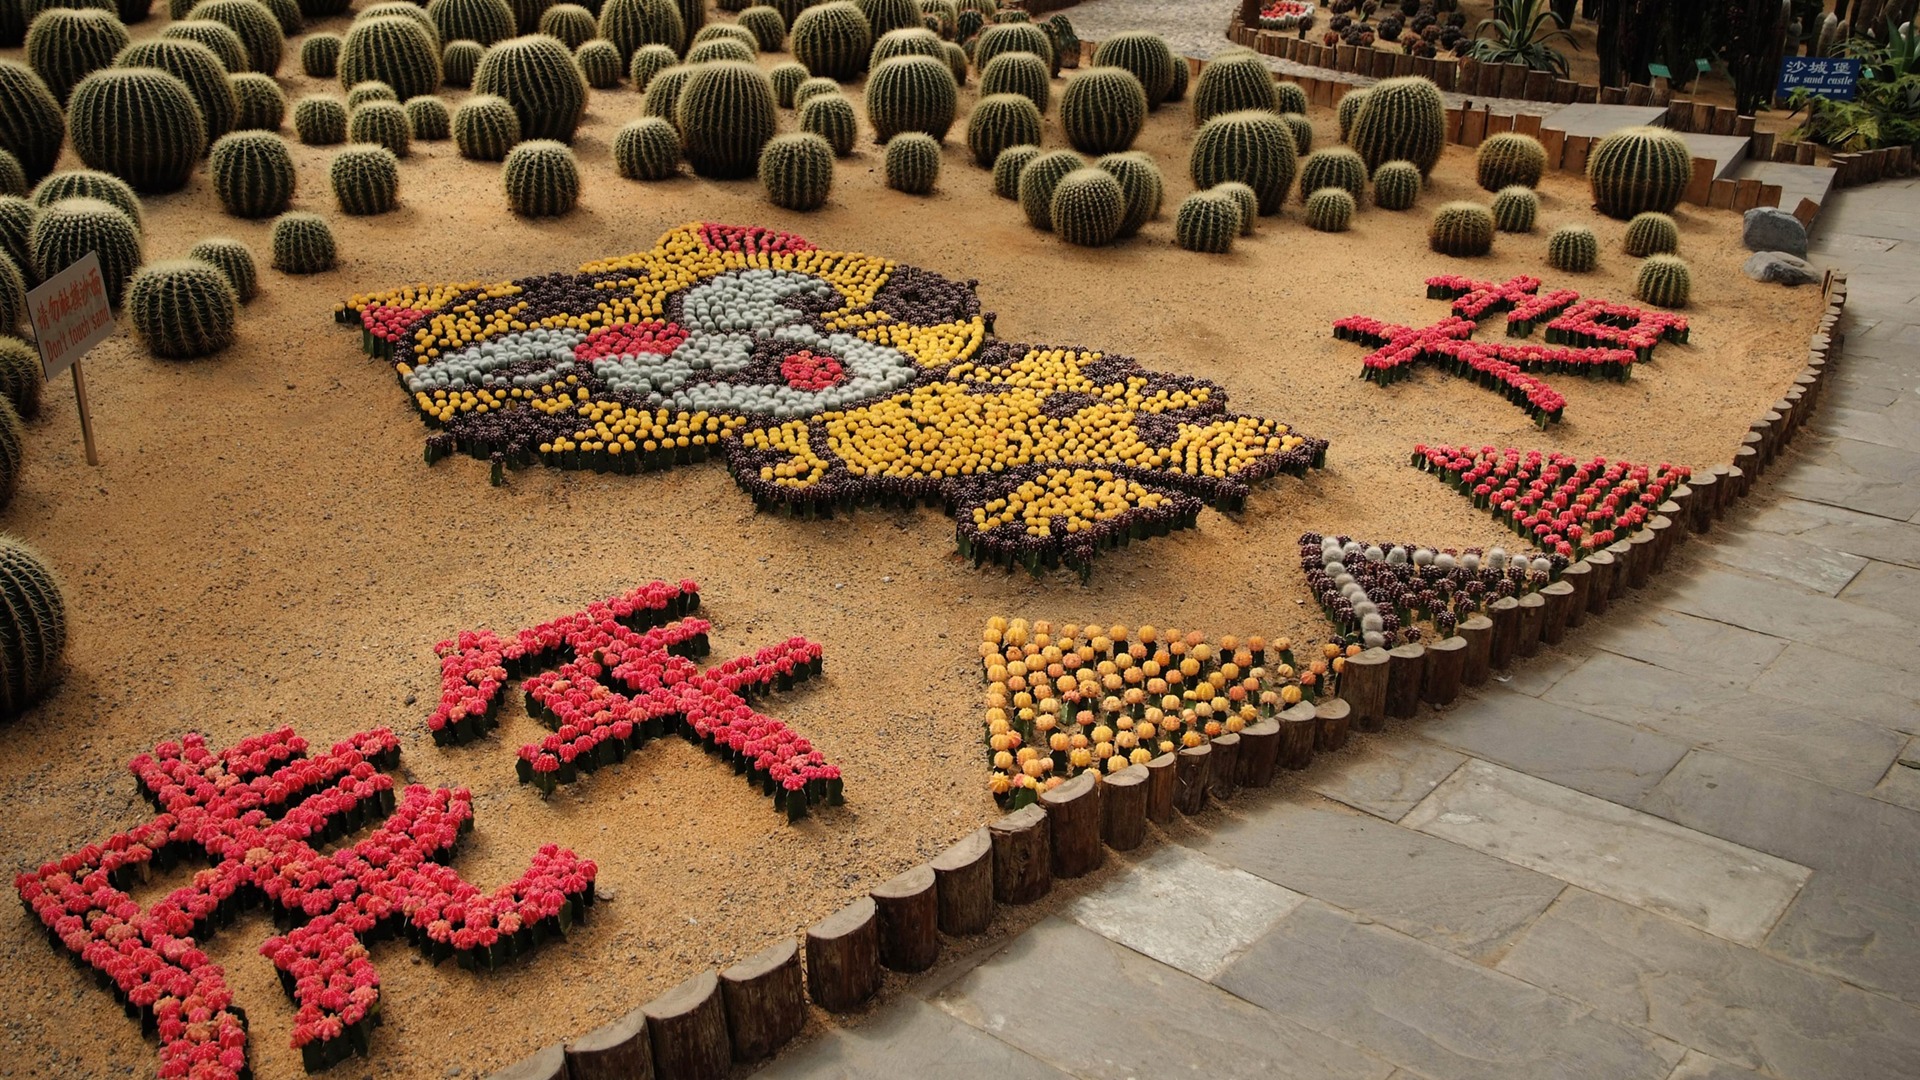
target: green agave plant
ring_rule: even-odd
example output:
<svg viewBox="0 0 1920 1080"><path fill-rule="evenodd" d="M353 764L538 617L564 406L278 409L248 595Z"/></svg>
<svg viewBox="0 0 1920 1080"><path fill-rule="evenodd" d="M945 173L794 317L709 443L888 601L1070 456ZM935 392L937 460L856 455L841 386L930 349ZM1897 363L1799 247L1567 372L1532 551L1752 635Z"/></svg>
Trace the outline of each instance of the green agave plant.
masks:
<svg viewBox="0 0 1920 1080"><path fill-rule="evenodd" d="M1522 64L1531 69L1554 72L1564 78L1570 72L1565 55L1549 44L1558 38L1577 48L1564 19L1541 0L1495 0L1491 17L1481 20L1476 29L1476 39L1466 55L1481 62Z"/></svg>

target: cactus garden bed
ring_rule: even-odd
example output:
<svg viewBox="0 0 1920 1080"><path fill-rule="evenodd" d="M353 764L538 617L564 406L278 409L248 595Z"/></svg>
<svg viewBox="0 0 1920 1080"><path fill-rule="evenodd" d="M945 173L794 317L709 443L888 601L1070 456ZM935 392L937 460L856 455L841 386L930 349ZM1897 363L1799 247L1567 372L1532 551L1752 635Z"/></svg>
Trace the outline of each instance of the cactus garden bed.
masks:
<svg viewBox="0 0 1920 1080"><path fill-rule="evenodd" d="M166 845L169 863L87 848L153 819L142 791L167 772L272 784L293 735L320 749L371 739L338 845L350 850L412 785L434 887L495 902L533 888L539 936L445 941L385 913L297 932L284 905L221 902L179 918L218 930L162 959L191 976L217 967L225 994L184 1038L217 1047L243 1029L254 1075L279 1080L348 1053L336 1073L417 1080L488 1071L613 1019L687 978L801 929L995 816L1031 785L1218 732L1325 691L1350 645L1432 626L1466 607L1421 594L1531 589L1605 532L1634 528L1644 495L1682 468L1724 461L1798 367L1820 299L1744 278L1737 216L1687 206L1674 213L1691 294L1678 316L1639 298L1627 222L1595 214L1586 184L1558 171L1540 178L1532 232L1497 232L1488 255L1458 259L1432 250L1429 220L1453 200L1488 205L1471 150L1445 146L1405 212L1382 209L1366 190L1322 232L1303 222L1306 191L1260 190L1271 210L1218 256L1174 243L1196 125L1191 100L1156 100L1131 143L1165 178L1160 213L1092 248L1032 226L967 143L980 72L969 70L929 194L873 140L857 78L816 126L856 125L818 210L777 207L759 179L658 173L657 131L621 134L644 104L629 82L585 92L568 159L543 145L515 166L463 157L424 107L409 146L351 159L348 214L329 184L338 148L287 140L296 182L288 193L221 191L197 155L182 190L142 196L139 241L150 264L223 234L250 248L260 272L224 350L189 364L161 357L127 325L86 362L104 468L86 467L69 390L48 386L2 526L31 540L66 581L68 677L0 737L0 841L22 872L69 853L144 910L208 871L204 844ZM48 941L41 912L0 905L15 1058L66 1075L153 1075L157 1043L90 974ZM1515 350L1558 399L1550 425L1436 362L1362 379L1369 349L1453 317L1447 342ZM723 377L655 369L707 329L687 305L739 313L758 302L732 287L749 269L792 274L795 300L747 330L747 362ZM485 372L455 324L524 295L574 369L536 372L530 320L498 337L530 349ZM348 28L347 16L307 16L276 79L289 102L343 88L299 73L303 45ZM1068 190L1107 205L1139 191L1140 159L1102 160L1114 182L1075 168ZM486 145L515 112L457 111L468 91L443 88L453 138ZM1578 273L1549 265L1549 236L1566 225L1592 229L1598 268ZM324 1001L282 981L309 954L349 985ZM1060 151L1071 67L1048 80L1043 148ZM596 283L645 277L659 288L607 320ZM294 219L231 217L227 205L284 197ZM1153 445L1161 461L1115 466L1117 435ZM1221 432L1234 451L1209 461L1181 425ZM1307 115L1317 149L1341 145L1333 109ZM281 818L247 826L297 858L296 839ZM940 459L943 444L965 440L1000 469ZM1238 224L1240 193L1227 190L1197 208ZM655 684L696 687L699 700L648 698ZM171 23L159 9L130 36L157 40ZM1111 432L1092 422L1114 400L1132 404ZM257 890L264 872L232 867L222 882ZM274 105L259 79L236 108Z"/></svg>

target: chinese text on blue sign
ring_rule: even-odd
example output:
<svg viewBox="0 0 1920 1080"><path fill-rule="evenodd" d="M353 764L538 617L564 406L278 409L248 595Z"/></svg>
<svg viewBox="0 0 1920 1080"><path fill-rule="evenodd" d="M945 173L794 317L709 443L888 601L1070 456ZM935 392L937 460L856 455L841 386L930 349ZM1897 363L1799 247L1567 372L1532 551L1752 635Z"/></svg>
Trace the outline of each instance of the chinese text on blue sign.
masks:
<svg viewBox="0 0 1920 1080"><path fill-rule="evenodd" d="M1776 93L1779 98L1787 98L1796 90L1804 90L1815 96L1850 102L1855 98L1861 63L1858 58L1812 57L1788 57L1783 62Z"/></svg>

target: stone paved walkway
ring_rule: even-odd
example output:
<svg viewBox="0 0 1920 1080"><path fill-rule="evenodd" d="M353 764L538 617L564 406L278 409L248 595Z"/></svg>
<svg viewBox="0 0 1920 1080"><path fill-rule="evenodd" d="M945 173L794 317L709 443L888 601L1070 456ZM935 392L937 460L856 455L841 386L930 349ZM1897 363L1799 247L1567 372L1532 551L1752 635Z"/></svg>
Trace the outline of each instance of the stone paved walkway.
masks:
<svg viewBox="0 0 1920 1080"><path fill-rule="evenodd" d="M1920 202L1920 180L1846 190L1821 218L1814 257L1852 267L1848 345L1811 428L1726 526L1691 544L1678 571L1474 698L1362 741L1365 751L1315 765L1294 788L1239 799L1220 829L1182 831L1011 940L928 975L865 1021L785 1054L760 1077L1240 1078L1696 1080L1920 1078L1920 635Z"/></svg>

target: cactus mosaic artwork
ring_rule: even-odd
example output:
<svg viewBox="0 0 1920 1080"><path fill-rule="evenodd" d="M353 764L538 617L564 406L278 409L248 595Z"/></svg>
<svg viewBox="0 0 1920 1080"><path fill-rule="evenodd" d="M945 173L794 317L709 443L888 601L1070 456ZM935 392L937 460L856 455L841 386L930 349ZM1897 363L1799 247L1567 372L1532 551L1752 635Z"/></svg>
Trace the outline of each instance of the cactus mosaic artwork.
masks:
<svg viewBox="0 0 1920 1080"><path fill-rule="evenodd" d="M1395 542L1378 543L1308 532L1299 539L1300 563L1309 589L1346 644L1369 648L1389 648L1422 640L1428 626L1440 639L1451 636L1461 621L1498 598L1523 596L1554 580L1571 562L1566 556L1507 552L1502 547L1457 549Z"/></svg>
<svg viewBox="0 0 1920 1080"><path fill-rule="evenodd" d="M1585 461L1563 453L1501 449L1420 445L1415 447L1411 464L1437 476L1543 551L1572 560L1627 538L1644 526L1669 495L1689 478L1689 468L1665 463L1650 466L1596 457Z"/></svg>
<svg viewBox="0 0 1920 1080"><path fill-rule="evenodd" d="M492 461L495 474L534 463L628 474L720 457L762 509L813 518L872 505L936 504L956 516L958 550L975 562L1039 569L1063 565L1088 575L1099 551L1196 523L1205 506L1238 511L1252 483L1280 473L1300 474L1323 463L1327 443L1272 420L1229 413L1224 389L1201 380L1149 371L1130 359L1085 349L1019 345L997 339L971 285L870 255L821 251L798 236L756 228L696 223L668 232L652 250L587 264L578 271L506 282L416 286L354 298L337 309L340 321L360 325L366 349L393 362L400 381L431 427L429 462L457 451Z"/></svg>

